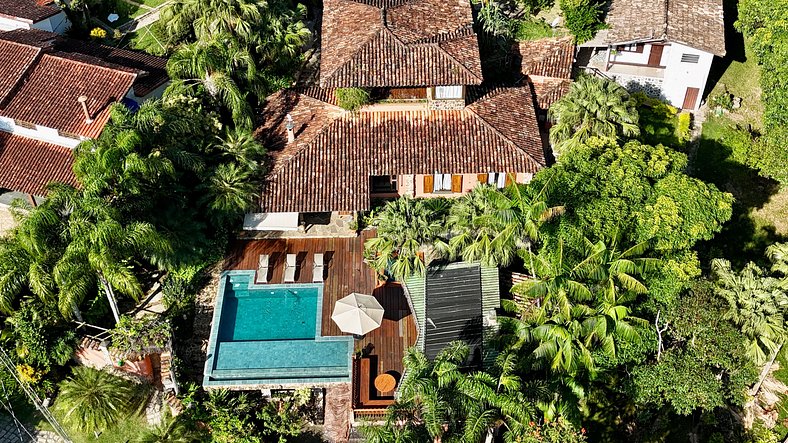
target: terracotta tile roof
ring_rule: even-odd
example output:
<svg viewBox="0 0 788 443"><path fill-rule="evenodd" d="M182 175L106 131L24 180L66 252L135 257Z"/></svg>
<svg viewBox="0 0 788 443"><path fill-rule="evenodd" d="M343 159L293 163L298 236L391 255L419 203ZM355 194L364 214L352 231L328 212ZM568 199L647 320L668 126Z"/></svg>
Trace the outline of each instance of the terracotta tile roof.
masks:
<svg viewBox="0 0 788 443"><path fill-rule="evenodd" d="M539 109L543 111L547 111L551 105L568 93L571 85L571 79L549 78L540 78L538 79L532 79L532 82L536 103Z"/></svg>
<svg viewBox="0 0 788 443"><path fill-rule="evenodd" d="M19 79L23 76L35 61L41 51L41 49L13 42L0 41L0 52L2 60L0 64L0 107L17 84Z"/></svg>
<svg viewBox="0 0 788 443"><path fill-rule="evenodd" d="M14 95L0 111L0 115L92 138L99 136L109 116L109 105L124 98L134 82L135 74L88 64L47 54L44 54ZM87 105L89 114L93 120L91 124L86 123L82 108L76 99L83 94L88 97Z"/></svg>
<svg viewBox="0 0 788 443"><path fill-rule="evenodd" d="M54 33L40 30L25 30L21 29L0 33L0 41L11 41L41 48L54 55L91 64L138 74L134 86L134 92L139 97L144 96L168 81L166 70L166 59L138 51L133 51L95 43L67 38Z"/></svg>
<svg viewBox="0 0 788 443"><path fill-rule="evenodd" d="M550 38L519 42L515 47L516 56L520 61L521 70L522 74L532 77L546 77L570 79L574 54L574 42L571 36L566 37Z"/></svg>
<svg viewBox="0 0 788 443"><path fill-rule="evenodd" d="M370 208L369 177L376 175L451 173L475 173L498 171L533 173L545 166L545 160L530 88L498 89L460 111L430 111L426 110L347 113L332 105L295 91L281 91L268 98L265 106L266 124L257 131L257 135L271 150L282 149L273 154L273 164L262 193L262 210L266 212L312 212L364 210ZM288 112L292 115L296 126L297 139L294 143L281 149L285 142L285 116Z"/></svg>
<svg viewBox="0 0 788 443"><path fill-rule="evenodd" d="M392 87L481 84L482 76L478 42L472 27L473 21L468 0L324 0L324 6L321 45L320 84L324 87Z"/></svg>
<svg viewBox="0 0 788 443"><path fill-rule="evenodd" d="M61 10L50 0L0 0L0 15L20 19L34 23L38 22L59 13Z"/></svg>
<svg viewBox="0 0 788 443"><path fill-rule="evenodd" d="M45 187L50 181L58 181L77 186L77 182L72 171L73 154L71 149L0 131L0 187L26 193L42 196L46 194Z"/></svg>
<svg viewBox="0 0 788 443"><path fill-rule="evenodd" d="M611 44L636 41L659 40L675 41L720 56L725 56L725 38L722 0L613 0L607 15L607 22L610 27L607 36L607 42Z"/></svg>

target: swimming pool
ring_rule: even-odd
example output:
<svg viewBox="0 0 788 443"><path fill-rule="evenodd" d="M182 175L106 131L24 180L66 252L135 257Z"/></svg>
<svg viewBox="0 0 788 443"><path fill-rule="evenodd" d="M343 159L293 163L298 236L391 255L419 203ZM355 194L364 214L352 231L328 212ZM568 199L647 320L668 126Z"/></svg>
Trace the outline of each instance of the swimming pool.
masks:
<svg viewBox="0 0 788 443"><path fill-rule="evenodd" d="M353 350L352 337L320 337L322 306L322 284L257 285L253 283L254 271L226 271L221 277L205 370L204 385L211 386L311 383L350 381L350 361Z"/></svg>

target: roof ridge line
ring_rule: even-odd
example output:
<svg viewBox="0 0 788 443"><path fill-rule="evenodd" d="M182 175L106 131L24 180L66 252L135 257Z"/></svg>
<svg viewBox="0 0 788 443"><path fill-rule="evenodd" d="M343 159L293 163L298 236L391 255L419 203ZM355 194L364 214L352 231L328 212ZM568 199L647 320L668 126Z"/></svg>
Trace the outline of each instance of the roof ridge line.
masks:
<svg viewBox="0 0 788 443"><path fill-rule="evenodd" d="M14 84L9 90L5 97L0 98L0 109L4 110L13 97L26 82L33 70L43 56L44 52L43 48L12 41L12 43L36 49L37 50L35 55Z"/></svg>
<svg viewBox="0 0 788 443"><path fill-rule="evenodd" d="M434 45L439 51L441 53L450 58L454 62L462 68L465 72L473 77L482 81L484 80L483 77L478 76L460 61L443 48L440 43L430 43L426 45Z"/></svg>
<svg viewBox="0 0 788 443"><path fill-rule="evenodd" d="M51 52L47 52L42 55L41 59L42 58L47 55L53 58L73 63L76 63L83 66L99 68L105 70L116 72L124 74L128 74L133 76L135 82L138 73L132 72L125 70L113 68L95 64L91 64L83 61L62 56ZM87 57L91 57L101 61L102 60L98 58L87 55L79 54ZM137 70L143 72L148 72L143 70ZM63 51L58 51L64 53Z"/></svg>
<svg viewBox="0 0 788 443"><path fill-rule="evenodd" d="M325 81L321 80L322 75L318 75L319 78L318 83L321 88L336 88L336 86L323 86L324 83L327 84L331 81L333 76L337 74L340 70L346 66L361 53L363 49L367 46L372 43L372 41L380 35L383 30L388 29L384 26L373 34L371 34L369 39L361 45L359 46L359 50L355 51L350 58L343 63L339 65L331 72L326 75ZM321 60L322 58L322 52L321 54ZM322 66L322 63L319 64Z"/></svg>
<svg viewBox="0 0 788 443"><path fill-rule="evenodd" d="M542 165L541 161L538 161L529 153L506 136L492 124L486 120L469 105L465 109L478 119L489 129L516 149L524 154L537 165ZM496 88L497 92L490 93L478 100L474 104L482 103L505 92L504 88ZM528 92L533 96L533 91Z"/></svg>

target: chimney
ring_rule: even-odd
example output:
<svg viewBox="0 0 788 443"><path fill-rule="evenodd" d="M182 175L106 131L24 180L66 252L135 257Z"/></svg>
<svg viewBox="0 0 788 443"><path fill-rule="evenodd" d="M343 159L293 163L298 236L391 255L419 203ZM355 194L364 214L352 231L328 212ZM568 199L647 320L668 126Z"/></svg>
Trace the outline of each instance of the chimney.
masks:
<svg viewBox="0 0 788 443"><path fill-rule="evenodd" d="M92 123L93 121L90 117L86 103L88 99L88 97L84 95L80 95L77 100L81 104L83 112L85 116L85 123L88 124Z"/></svg>
<svg viewBox="0 0 788 443"><path fill-rule="evenodd" d="M286 117L287 119L286 130L287 128L287 134L288 144L293 143L295 139L294 128L294 124L292 116L288 113Z"/></svg>

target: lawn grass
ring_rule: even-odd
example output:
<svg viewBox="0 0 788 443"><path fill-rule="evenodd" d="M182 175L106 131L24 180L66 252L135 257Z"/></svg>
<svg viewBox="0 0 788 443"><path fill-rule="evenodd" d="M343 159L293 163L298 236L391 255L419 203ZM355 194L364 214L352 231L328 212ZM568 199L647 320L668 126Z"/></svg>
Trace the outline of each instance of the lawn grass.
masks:
<svg viewBox="0 0 788 443"><path fill-rule="evenodd" d="M742 107L720 116L710 115L703 125L698 148L693 160L692 171L698 178L716 185L722 190L731 193L736 200L732 218L714 239L700 247L705 263L716 257L726 257L739 267L749 261L762 261L765 247L772 243L788 239L788 222L785 215L788 210L788 188L782 187L776 181L760 177L757 171L734 159L734 148L737 142L735 126L745 127L749 125L756 130L761 127L763 107L760 101L760 69L755 61L749 42L742 40L744 47L743 54L729 63L712 90L711 96L723 90L742 98Z"/></svg>
<svg viewBox="0 0 788 443"><path fill-rule="evenodd" d="M167 1L169 0L131 0L142 4L143 4L152 8L155 8L161 5Z"/></svg>

